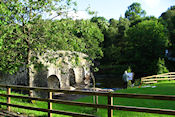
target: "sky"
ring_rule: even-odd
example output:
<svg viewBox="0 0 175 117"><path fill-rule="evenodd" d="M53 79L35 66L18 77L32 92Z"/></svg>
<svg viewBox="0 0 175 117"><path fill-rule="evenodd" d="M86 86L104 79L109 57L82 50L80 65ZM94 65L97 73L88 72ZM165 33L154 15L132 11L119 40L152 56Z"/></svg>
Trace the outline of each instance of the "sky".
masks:
<svg viewBox="0 0 175 117"><path fill-rule="evenodd" d="M146 11L146 15L149 16L153 16L157 17L157 18L171 6L175 5L175 0L77 0L78 6L78 11L76 15L77 19L86 19L91 17L84 11L89 5L90 7L90 9L97 12L97 16L102 16L109 20L109 19L113 18L115 19L119 19L120 16L124 17L125 12L128 8L133 2L137 2L141 4L142 9Z"/></svg>

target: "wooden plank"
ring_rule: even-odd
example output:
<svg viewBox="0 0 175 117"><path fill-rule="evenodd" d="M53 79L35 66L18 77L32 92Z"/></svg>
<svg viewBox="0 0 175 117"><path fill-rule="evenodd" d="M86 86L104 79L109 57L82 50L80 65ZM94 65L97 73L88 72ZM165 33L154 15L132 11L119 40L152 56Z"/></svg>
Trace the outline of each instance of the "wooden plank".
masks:
<svg viewBox="0 0 175 117"><path fill-rule="evenodd" d="M0 94L0 96L4 96L5 97L10 96L8 97L18 98L27 99L40 101L49 102L47 101L54 103L63 104L67 105L82 106L88 107L101 108L107 108L107 106L105 105L95 104L89 103L77 102L65 100L53 99L48 99L40 98L32 97L24 96L10 95L4 94Z"/></svg>
<svg viewBox="0 0 175 117"><path fill-rule="evenodd" d="M145 82L143 81L148 81L161 80L174 80L175 78L158 78L156 79L144 79L141 81Z"/></svg>
<svg viewBox="0 0 175 117"><path fill-rule="evenodd" d="M131 111L139 112L154 113L162 114L175 115L175 110L165 109L149 108L141 107L125 106L117 105L113 106L107 105L109 109L110 108L116 110ZM2 105L7 105L15 107L27 109L39 111L45 112L49 112L49 111L53 113L67 115L82 117L96 117L93 115L83 114L73 113L62 111L51 110L38 108L34 107L20 106L22 105L9 104L1 102L0 103Z"/></svg>
<svg viewBox="0 0 175 117"><path fill-rule="evenodd" d="M96 117L94 115L86 114L81 114L73 112L60 111L56 110L52 110L40 108L25 106L13 104L9 104L1 102L0 103L1 105L5 105L14 107L26 109L38 111L47 112L53 113L66 115L80 117Z"/></svg>
<svg viewBox="0 0 175 117"><path fill-rule="evenodd" d="M126 106L115 105L114 107L113 105L113 109L118 110L129 111L142 112L151 113L164 114L171 115L175 115L175 110L165 109L151 108L140 107Z"/></svg>
<svg viewBox="0 0 175 117"><path fill-rule="evenodd" d="M145 79L152 78L156 77L156 75L153 75L153 76L141 77L141 79Z"/></svg>
<svg viewBox="0 0 175 117"><path fill-rule="evenodd" d="M147 99L162 100L166 100L175 101L175 96L173 95L159 95L145 94L138 94L124 93L113 93L111 94L113 97L117 97L130 98L134 98L143 99Z"/></svg>
<svg viewBox="0 0 175 117"><path fill-rule="evenodd" d="M115 97L124 97L129 98L127 97L132 98L136 98L151 99L153 96L154 98L153 99L168 100L174 100L175 98L175 96L163 95L150 95L146 94L148 95L144 94L146 95L142 94L136 94L122 93L111 93L112 96ZM95 95L108 96L109 94L110 93L104 92L92 92L93 93L91 94L91 92L86 91L74 91L78 94L83 94ZM54 89L54 91L60 91L55 89ZM69 91L72 93L74 92ZM50 90L49 88L48 90Z"/></svg>
<svg viewBox="0 0 175 117"><path fill-rule="evenodd" d="M154 81L150 82L143 82L143 84L152 84L157 83L157 81Z"/></svg>
<svg viewBox="0 0 175 117"><path fill-rule="evenodd" d="M52 110L52 102L51 102L48 100L48 109L51 110ZM54 93L50 92L48 94L48 99L51 99L52 99L52 94ZM48 117L52 117L52 113L48 112Z"/></svg>
<svg viewBox="0 0 175 117"><path fill-rule="evenodd" d="M7 95L10 95L11 93L11 88L9 87L7 87ZM10 104L11 102L11 98L9 97L7 97L7 103ZM10 106L7 106L7 110L10 111Z"/></svg>
<svg viewBox="0 0 175 117"><path fill-rule="evenodd" d="M112 96L108 96L108 106L113 106L113 97ZM108 117L113 117L113 109L109 107L108 108Z"/></svg>
<svg viewBox="0 0 175 117"><path fill-rule="evenodd" d="M175 96L173 95L159 95L145 94L139 94L125 93L110 93L110 94L112 97L116 97L131 98L136 98L145 99L149 99L164 100L174 100L175 102ZM29 99L43 101L48 101L48 99L35 98L35 97L22 96L10 95L4 94L0 94L0 96L4 96L7 97L7 96L11 97L20 98ZM53 101L51 102L55 102L53 103L57 102L52 99ZM66 104L66 102L64 101L62 102ZM63 100L58 100L61 101ZM109 93L107 94L109 95Z"/></svg>
<svg viewBox="0 0 175 117"><path fill-rule="evenodd" d="M175 75L168 74L170 75L165 74L163 75L159 74L156 76L160 77L164 77L175 76Z"/></svg>
<svg viewBox="0 0 175 117"><path fill-rule="evenodd" d="M171 73L168 73L155 75L144 77L140 78L143 79L147 79L159 77L166 77L175 76L175 72ZM173 74L174 74L174 75L173 76Z"/></svg>
<svg viewBox="0 0 175 117"><path fill-rule="evenodd" d="M77 94L86 95L90 95L94 96L92 95L101 96L107 96L108 94L108 92L99 92L101 93L97 92L89 91L75 90L70 90L56 89L52 89L41 87L33 87L23 86L9 85L4 85L0 84L0 87L9 87L15 89L30 90L42 91L53 92L59 92L69 94Z"/></svg>

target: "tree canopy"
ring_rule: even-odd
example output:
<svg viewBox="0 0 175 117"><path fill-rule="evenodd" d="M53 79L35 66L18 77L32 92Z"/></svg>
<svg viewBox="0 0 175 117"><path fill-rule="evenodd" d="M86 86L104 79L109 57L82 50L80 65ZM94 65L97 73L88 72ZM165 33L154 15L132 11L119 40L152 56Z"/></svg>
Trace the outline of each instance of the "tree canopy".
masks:
<svg viewBox="0 0 175 117"><path fill-rule="evenodd" d="M38 58L38 54L42 55L44 53L48 50L56 51L59 50L65 50L76 51L85 53L89 55L89 59L94 59L103 56L103 53L101 49L100 44L103 40L103 35L97 25L93 23L88 20L72 20L71 18L67 18L60 20L53 20L56 16L67 15L68 11L75 9L76 3L72 0L22 0L24 1L18 0L2 0L0 6L1 7L0 12L1 13L0 18L0 52L0 71L3 72L12 74L18 71L21 66L25 66L27 68L27 72L29 81L29 86L32 86L31 71L32 64L37 63ZM43 14L48 14L52 15L53 13L57 15L53 17L48 19L43 19Z"/></svg>
<svg viewBox="0 0 175 117"><path fill-rule="evenodd" d="M135 69L136 72L148 74L157 73L157 68L153 65L156 65L157 61L158 61L159 57L164 57L164 51L168 44L168 38L167 31L162 24L157 21L151 20L147 20L140 23L139 23L135 26L130 28L127 33L128 36L127 37L128 45L130 49L128 50L131 50L127 52L128 56L131 61L131 63Z"/></svg>
<svg viewBox="0 0 175 117"><path fill-rule="evenodd" d="M133 20L137 19L141 17L144 17L146 15L146 11L144 10L142 10L141 5L140 3L135 2L129 6L127 11L125 13L125 18L130 19L128 20Z"/></svg>
<svg viewBox="0 0 175 117"><path fill-rule="evenodd" d="M72 0L46 0L42 1L34 0L2 0L0 6L0 71L11 73L18 71L18 68L23 65L27 65L28 68L37 61L36 53L42 54L47 50L51 50L55 51L60 50L66 50L82 52L88 54L90 59L100 61L102 66L111 66L116 68L114 71L122 74L126 69L131 68L133 72L140 76L156 74L166 70L166 65L167 61L165 54L165 49L170 49L171 54L175 56L174 52L175 48L175 41L174 37L175 33L175 7L171 6L166 12L162 13L161 17L157 18L153 16L145 16L146 12L141 7L140 3L135 2L129 6L125 13L125 18L121 17L117 19L112 18L108 20L104 17L93 17L89 20L72 20L71 18L65 17L69 11L76 10L76 2ZM64 15L64 19L56 20L55 17ZM50 19L43 18L46 14L50 14ZM57 14L54 16L51 14ZM175 69L172 65L171 67Z"/></svg>

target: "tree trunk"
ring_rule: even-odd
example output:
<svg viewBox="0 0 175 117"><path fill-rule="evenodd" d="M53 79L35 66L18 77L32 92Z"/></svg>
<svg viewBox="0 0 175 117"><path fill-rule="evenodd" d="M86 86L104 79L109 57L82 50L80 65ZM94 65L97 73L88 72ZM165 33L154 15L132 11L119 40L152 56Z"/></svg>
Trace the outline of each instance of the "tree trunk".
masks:
<svg viewBox="0 0 175 117"><path fill-rule="evenodd" d="M95 78L92 72L90 73L91 75L91 77L93 81L93 87L95 90L96 81L95 83Z"/></svg>
<svg viewBox="0 0 175 117"><path fill-rule="evenodd" d="M29 87L33 87L33 80L34 80L32 72L32 67L33 65L31 63L32 52L29 46L28 50L27 61L27 75L28 79ZM34 94L32 90L29 91L29 96L32 97L33 97L33 93Z"/></svg>

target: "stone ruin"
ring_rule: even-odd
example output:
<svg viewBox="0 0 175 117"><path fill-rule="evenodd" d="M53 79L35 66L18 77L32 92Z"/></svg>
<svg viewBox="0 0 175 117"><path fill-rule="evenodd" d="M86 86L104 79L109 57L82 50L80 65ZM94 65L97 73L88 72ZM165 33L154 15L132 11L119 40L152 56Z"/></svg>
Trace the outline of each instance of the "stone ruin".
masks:
<svg viewBox="0 0 175 117"><path fill-rule="evenodd" d="M89 87L90 83L90 66L89 61L85 58L89 57L87 55L79 52L63 51L58 51L54 52L48 51L42 55L38 55L38 60L37 64L41 66L41 69L37 70L33 64L31 67L31 74L32 78L31 82L31 86L36 87L43 87L54 88L59 89L57 88L64 89L71 89L69 90L85 88ZM16 73L12 75L2 74L0 76L0 84L14 85L18 85L29 86L29 80L27 76L27 72L26 67L21 67L19 71ZM56 59L53 59L49 56L51 56Z"/></svg>

